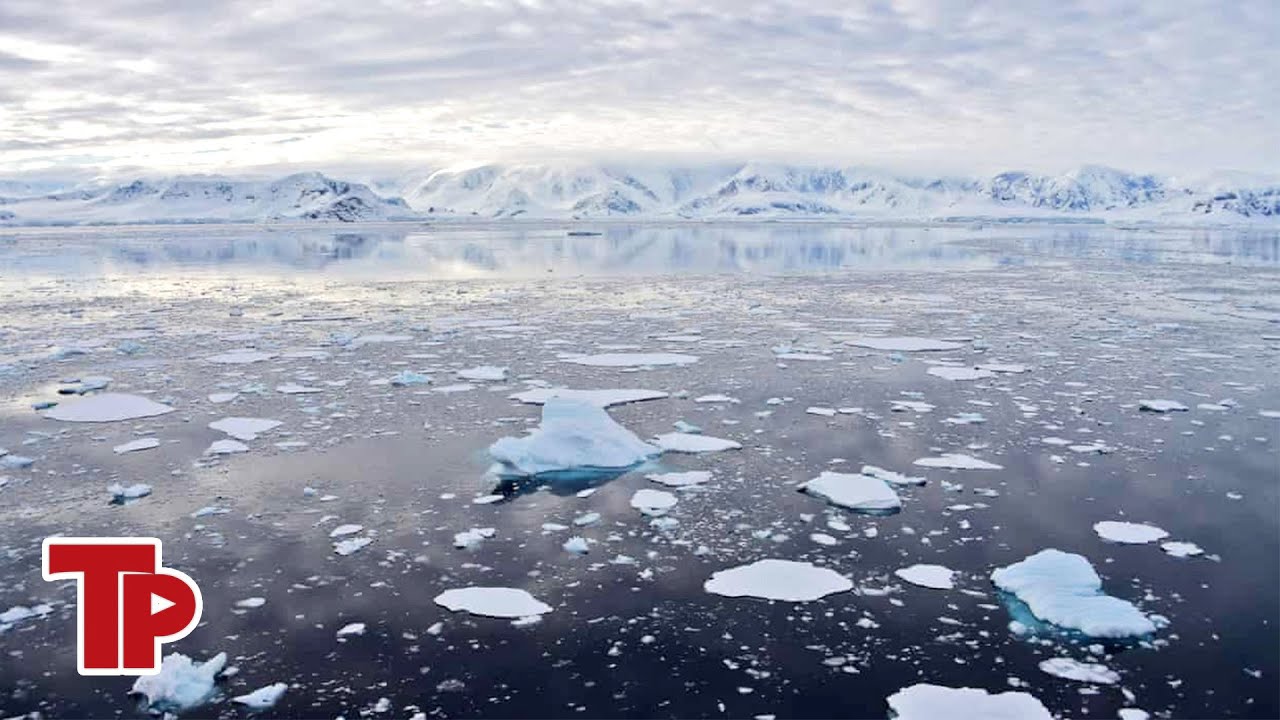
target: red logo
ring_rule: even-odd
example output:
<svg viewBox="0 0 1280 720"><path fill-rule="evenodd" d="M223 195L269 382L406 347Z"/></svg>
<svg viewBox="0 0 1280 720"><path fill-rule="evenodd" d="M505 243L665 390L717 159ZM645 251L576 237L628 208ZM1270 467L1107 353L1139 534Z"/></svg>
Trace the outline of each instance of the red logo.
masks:
<svg viewBox="0 0 1280 720"><path fill-rule="evenodd" d="M153 538L54 537L43 541L43 576L45 580L76 580L78 585L77 616L78 645L77 668L80 675L154 675L160 671L162 644L183 638L197 625L203 610L202 596L194 581L183 572L161 566L161 540Z"/></svg>

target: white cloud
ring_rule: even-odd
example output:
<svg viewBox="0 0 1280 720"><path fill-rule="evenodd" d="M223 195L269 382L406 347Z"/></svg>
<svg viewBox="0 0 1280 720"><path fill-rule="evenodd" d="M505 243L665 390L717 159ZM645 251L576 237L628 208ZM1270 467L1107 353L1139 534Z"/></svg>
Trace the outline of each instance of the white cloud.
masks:
<svg viewBox="0 0 1280 720"><path fill-rule="evenodd" d="M1280 84L1279 15L1273 1L960 3L943 0L781 3L725 0L624 2L420 2L403 0L181 3L159 0L82 3L65 0L5 0L0 12L0 166L14 171L95 167L212 170L278 164L406 165L503 156L671 153L869 163L977 171L1015 167L1053 170L1086 162L1167 171L1221 168L1274 171L1280 159Z"/></svg>

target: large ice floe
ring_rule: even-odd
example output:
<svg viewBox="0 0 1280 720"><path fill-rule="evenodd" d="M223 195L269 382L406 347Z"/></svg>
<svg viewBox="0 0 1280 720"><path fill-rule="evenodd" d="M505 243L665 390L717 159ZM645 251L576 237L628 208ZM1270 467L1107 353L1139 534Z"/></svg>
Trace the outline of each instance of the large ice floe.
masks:
<svg viewBox="0 0 1280 720"><path fill-rule="evenodd" d="M896 576L912 584L933 589L954 589L954 571L944 566L933 564L918 564L903 568L893 571Z"/></svg>
<svg viewBox="0 0 1280 720"><path fill-rule="evenodd" d="M227 655L221 652L203 663L193 661L190 657L180 653L171 653L163 658L159 674L138 677L134 683L131 692L145 697L148 708L155 711L172 711L192 708L209 700L214 695L216 676L226 667Z"/></svg>
<svg viewBox="0 0 1280 720"><path fill-rule="evenodd" d="M945 453L937 457L920 458L914 461L914 465L925 467L970 470L999 470L1004 468L1000 465L959 453Z"/></svg>
<svg viewBox="0 0 1280 720"><path fill-rule="evenodd" d="M662 451L694 454L741 449L742 445L735 441L698 434L677 432L659 435L654 439Z"/></svg>
<svg viewBox="0 0 1280 720"><path fill-rule="evenodd" d="M1158 527L1150 525L1117 521L1103 521L1094 524L1093 529L1100 538L1113 542L1124 544L1144 544L1154 542L1168 537L1169 533Z"/></svg>
<svg viewBox="0 0 1280 720"><path fill-rule="evenodd" d="M564 388L536 388L509 395L510 398L526 404L542 405L551 398L559 398L583 401L603 408L622 404L667 398L669 393L659 391L640 389L606 389L584 390Z"/></svg>
<svg viewBox="0 0 1280 720"><path fill-rule="evenodd" d="M826 499L832 504L861 512L884 513L896 511L901 508L901 500L895 491L882 478L861 474L853 474L824 471L817 477L800 485L799 490Z"/></svg>
<svg viewBox="0 0 1280 720"><path fill-rule="evenodd" d="M1079 631L1091 637L1114 638L1136 637L1151 634L1156 630L1156 625L1130 602L1104 594L1101 579L1085 557L1053 549L1045 549L1017 563L995 570L991 576L993 583L1000 589L1017 597L1036 618L1062 628Z"/></svg>
<svg viewBox="0 0 1280 720"><path fill-rule="evenodd" d="M943 718L950 720L1052 720L1052 715L1040 701L1028 693L1013 691L994 694L975 688L955 688L921 683L899 690L887 699L893 717L897 720L936 720Z"/></svg>
<svg viewBox="0 0 1280 720"><path fill-rule="evenodd" d="M119 393L105 393L90 396L71 402L58 404L45 412L44 417L67 422L111 422L152 417L166 414L175 410L171 406L153 401L143 396Z"/></svg>
<svg viewBox="0 0 1280 720"><path fill-rule="evenodd" d="M866 348L878 350L907 352L942 351L951 351L960 349L965 346L961 343L930 338L909 336L896 336L874 337L867 336L845 339L846 344Z"/></svg>
<svg viewBox="0 0 1280 720"><path fill-rule="evenodd" d="M482 587L475 586L448 590L436 596L434 602L454 612L465 611L475 615L499 618L520 618L541 615L552 611L552 607L538 600L526 591L521 589L502 587Z"/></svg>
<svg viewBox="0 0 1280 720"><path fill-rule="evenodd" d="M807 602L852 589L853 583L847 578L831 569L818 567L809 563L777 559L764 559L749 564L715 572L704 584L704 589L709 593L730 597L751 597L792 602Z"/></svg>
<svg viewBox="0 0 1280 720"><path fill-rule="evenodd" d="M541 425L527 436L519 438L507 437L499 439L490 446L489 453L501 466L501 475L523 477L567 471L619 471L635 466L659 454L660 449L643 441L634 434L614 421L605 410L594 404L580 400L550 397L543 406Z"/></svg>

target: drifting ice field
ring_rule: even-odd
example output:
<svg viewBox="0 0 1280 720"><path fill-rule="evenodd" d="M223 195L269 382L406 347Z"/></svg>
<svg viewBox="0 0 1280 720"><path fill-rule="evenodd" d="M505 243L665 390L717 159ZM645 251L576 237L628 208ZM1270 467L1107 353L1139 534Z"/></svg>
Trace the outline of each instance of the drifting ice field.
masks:
<svg viewBox="0 0 1280 720"><path fill-rule="evenodd" d="M940 717L1273 717L1280 714L1276 617L1280 614L1280 271L1276 235L1105 230L741 227L606 228L602 237L565 237L564 228L326 231L250 228L30 231L0 241L0 716L138 716L166 710L193 716L617 716ZM168 565L186 571L204 591L204 621L188 638L169 646L163 675L143 681L75 676L75 587L40 580L40 542L52 534L158 536Z"/></svg>

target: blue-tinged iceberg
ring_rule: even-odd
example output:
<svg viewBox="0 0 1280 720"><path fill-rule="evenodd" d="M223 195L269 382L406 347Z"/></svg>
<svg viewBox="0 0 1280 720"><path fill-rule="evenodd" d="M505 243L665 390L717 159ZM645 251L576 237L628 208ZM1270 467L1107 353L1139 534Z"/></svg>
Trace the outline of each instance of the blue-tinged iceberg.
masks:
<svg viewBox="0 0 1280 720"><path fill-rule="evenodd" d="M520 438L505 437L490 445L489 453L501 466L500 474L510 477L528 477L552 473L573 472L606 472L624 470L639 464L659 454L659 448L644 441L614 421L604 409L591 402L575 399L552 397L543 404L541 425L528 435Z"/></svg>
<svg viewBox="0 0 1280 720"><path fill-rule="evenodd" d="M997 587L1016 596L1039 619L1063 628L1079 631L1091 637L1108 638L1137 637L1153 633L1156 629L1155 623L1131 603L1102 593L1101 579L1085 557L1052 549L1045 549L1017 563L994 571L990 577Z"/></svg>

